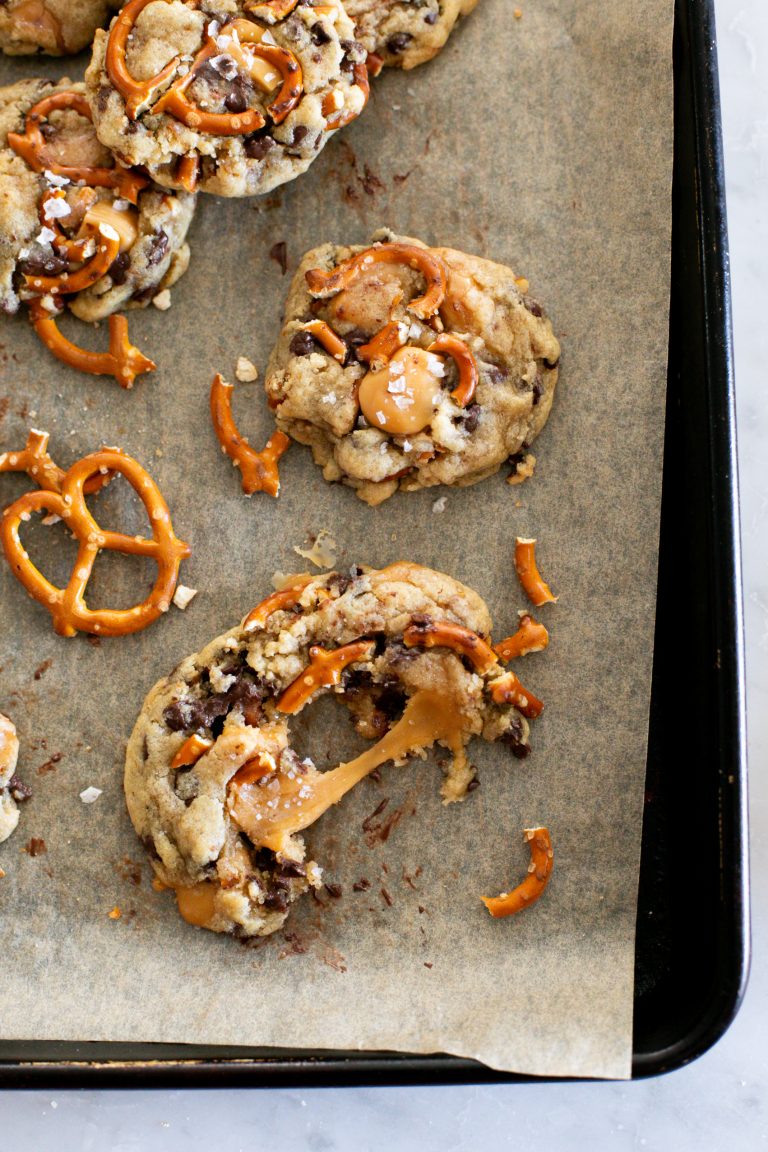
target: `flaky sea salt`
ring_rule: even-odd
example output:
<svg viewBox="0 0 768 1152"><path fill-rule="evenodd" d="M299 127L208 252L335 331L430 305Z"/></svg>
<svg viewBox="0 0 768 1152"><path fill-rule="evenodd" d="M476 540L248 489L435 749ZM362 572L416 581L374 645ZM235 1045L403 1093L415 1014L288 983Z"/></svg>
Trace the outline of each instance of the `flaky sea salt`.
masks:
<svg viewBox="0 0 768 1152"><path fill-rule="evenodd" d="M179 583L176 589L173 598L173 602L176 607L182 610L186 609L194 597L198 594L198 590L192 588Z"/></svg>
<svg viewBox="0 0 768 1152"><path fill-rule="evenodd" d="M432 508L432 514L438 514L444 512L446 507L447 499L445 496L442 496L433 503Z"/></svg>
<svg viewBox="0 0 768 1152"><path fill-rule="evenodd" d="M102 794L102 790L93 786L91 786L80 792L79 797L83 804L93 804Z"/></svg>
<svg viewBox="0 0 768 1152"><path fill-rule="evenodd" d="M237 379L242 382L255 382L258 378L258 370L254 363L244 356L239 356L236 365L235 374Z"/></svg>

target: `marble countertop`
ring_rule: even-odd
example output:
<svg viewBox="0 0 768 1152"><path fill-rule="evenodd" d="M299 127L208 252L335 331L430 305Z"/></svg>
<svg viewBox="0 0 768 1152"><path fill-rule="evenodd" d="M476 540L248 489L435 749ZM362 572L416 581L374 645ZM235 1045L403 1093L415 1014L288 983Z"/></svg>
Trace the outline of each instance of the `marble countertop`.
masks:
<svg viewBox="0 0 768 1152"><path fill-rule="evenodd" d="M552 1150L709 1152L733 1145L750 1151L768 1144L768 1050L764 1037L768 1008L768 777L763 770L768 750L768 400L764 370L768 359L768 30L767 0L716 0L733 285L747 645L754 951L752 976L742 1011L725 1037L694 1064L658 1080L635 1083L556 1084L405 1089L125 1092L6 1092L0 1096L0 1143L4 1148L42 1152L148 1152L227 1148L232 1152L282 1148L297 1152L462 1152L520 1146L528 1139Z"/></svg>

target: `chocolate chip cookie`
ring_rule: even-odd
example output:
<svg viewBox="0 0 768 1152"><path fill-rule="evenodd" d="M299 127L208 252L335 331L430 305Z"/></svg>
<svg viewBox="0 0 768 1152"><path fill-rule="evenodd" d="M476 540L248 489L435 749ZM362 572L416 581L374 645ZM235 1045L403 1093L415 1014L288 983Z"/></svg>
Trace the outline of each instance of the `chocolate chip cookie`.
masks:
<svg viewBox="0 0 768 1152"><path fill-rule="evenodd" d="M381 230L368 248L327 244L305 254L289 289L282 332L268 366L264 384L280 430L310 448L327 481L344 481L368 504L379 504L400 488L406 491L437 485L466 485L485 479L511 459L515 480L530 474L532 458L526 452L548 419L558 376L560 346L540 305L528 295L528 282L503 265L452 249L435 247Z"/></svg>
<svg viewBox="0 0 768 1152"><path fill-rule="evenodd" d="M19 818L19 812L14 795L15 774L19 748L19 743L14 724L5 716L0 713L0 843L6 840L16 828Z"/></svg>
<svg viewBox="0 0 768 1152"><path fill-rule="evenodd" d="M202 927L243 936L266 935L283 925L292 902L322 879L319 866L305 859L304 831L366 775L389 760L402 765L410 753L442 743L452 754L441 789L445 802L464 799L476 774L464 751L472 735L506 742L518 758L528 753L528 717L541 710L489 644L491 619L479 595L445 575L402 561L380 571L356 567L345 573L294 577L255 608L241 624L180 663L147 697L127 747L125 790L130 816L162 883L175 889L183 918ZM358 758L323 772L291 746L290 720L329 691L347 707L360 734L376 743Z"/></svg>
<svg viewBox="0 0 768 1152"><path fill-rule="evenodd" d="M467 15L476 7L478 0L345 0L346 8L355 25L355 34L369 53L373 54L377 63L410 69L431 59L441 51L459 19Z"/></svg>
<svg viewBox="0 0 768 1152"><path fill-rule="evenodd" d="M4 0L0 5L0 49L8 55L44 54L57 56L77 53L92 43L96 30L104 26L111 12L120 7L121 0Z"/></svg>

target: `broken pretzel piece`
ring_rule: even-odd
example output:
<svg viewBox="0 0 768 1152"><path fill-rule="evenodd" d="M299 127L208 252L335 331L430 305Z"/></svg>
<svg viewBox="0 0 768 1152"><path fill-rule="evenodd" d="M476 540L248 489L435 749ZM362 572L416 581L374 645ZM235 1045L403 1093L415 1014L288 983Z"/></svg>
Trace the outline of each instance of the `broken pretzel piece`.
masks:
<svg viewBox="0 0 768 1152"><path fill-rule="evenodd" d="M350 664L370 658L375 649L375 641L360 640L332 650L324 649L318 646L310 647L309 652L311 663L285 690L277 701L277 710L290 715L295 714L301 710L319 688L334 686L340 683L342 671Z"/></svg>
<svg viewBox="0 0 768 1152"><path fill-rule="evenodd" d="M446 272L442 260L428 249L398 242L392 242L375 245L343 261L333 269L328 270L317 268L306 271L306 281L311 295L316 298L325 299L334 296L351 285L362 273L367 271L377 263L386 263L400 265L421 273L427 284L427 289L423 295L412 299L407 305L408 309L421 319L426 319L436 314L445 297L446 285Z"/></svg>
<svg viewBox="0 0 768 1152"><path fill-rule="evenodd" d="M498 657L491 646L477 634L464 626L445 621L422 620L414 618L412 622L404 631L403 640L406 647L448 647L468 659L479 673L484 674L498 662Z"/></svg>
<svg viewBox="0 0 768 1152"><path fill-rule="evenodd" d="M479 373L477 363L474 356L464 341L453 335L448 333L440 335L426 350L431 353L441 353L449 356L454 360L459 376L459 382L456 388L451 392L452 397L460 407L465 408L472 402L479 380Z"/></svg>
<svg viewBox="0 0 768 1152"><path fill-rule="evenodd" d="M328 324L321 320L316 319L302 325L302 330L308 332L321 346L330 355L340 363L344 364L349 351L346 343Z"/></svg>
<svg viewBox="0 0 768 1152"><path fill-rule="evenodd" d="M495 703L502 705L512 705L523 715L527 718L534 718L541 714L544 707L544 703L524 687L513 671L509 670L489 685L491 696Z"/></svg>
<svg viewBox="0 0 768 1152"><path fill-rule="evenodd" d="M31 321L39 338L56 358L76 369L88 374L113 376L122 387L131 388L137 376L156 369L155 363L143 355L139 349L130 343L128 336L128 322L124 316L114 315L109 316L109 351L102 353L95 353L81 348L67 339L58 328L55 314L47 310L42 299L33 299L29 305Z"/></svg>
<svg viewBox="0 0 768 1152"><path fill-rule="evenodd" d="M530 653L544 650L549 644L549 633L544 625L536 621L528 613L521 614L519 628L514 634L494 645L494 650L504 663Z"/></svg>
<svg viewBox="0 0 768 1152"><path fill-rule="evenodd" d="M274 497L278 497L280 486L277 462L291 444L290 438L280 431L273 433L262 452L257 452L239 432L233 418L231 408L231 397L233 385L224 381L221 375L217 374L213 381L210 396L211 416L215 432L222 448L241 470L243 491L248 495L262 491Z"/></svg>
<svg viewBox="0 0 768 1152"><path fill-rule="evenodd" d="M242 623L242 627L245 632L252 631L265 624L267 619L276 611L289 609L296 605L304 588L313 579L309 575L300 580L271 594L262 601L246 616Z"/></svg>
<svg viewBox="0 0 768 1152"><path fill-rule="evenodd" d="M194 765L203 755L213 747L214 740L194 734L185 740L171 761L171 769L178 769Z"/></svg>
<svg viewBox="0 0 768 1152"><path fill-rule="evenodd" d="M548 829L543 826L524 830L524 837L529 847L531 858L526 878L511 891L494 898L480 897L493 918L501 918L513 915L536 902L543 895L553 869L554 856L551 838Z"/></svg>
<svg viewBox="0 0 768 1152"><path fill-rule="evenodd" d="M538 570L535 557L535 550L536 540L517 537L515 544L515 567L521 584L529 599L537 607L549 602L556 602L557 599L541 576Z"/></svg>

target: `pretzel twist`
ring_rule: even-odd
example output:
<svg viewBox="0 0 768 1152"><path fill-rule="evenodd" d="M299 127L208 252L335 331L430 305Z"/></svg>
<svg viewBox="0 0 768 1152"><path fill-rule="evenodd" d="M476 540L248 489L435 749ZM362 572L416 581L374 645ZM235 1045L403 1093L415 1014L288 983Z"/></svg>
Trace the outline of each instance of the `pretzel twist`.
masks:
<svg viewBox="0 0 768 1152"><path fill-rule="evenodd" d="M67 339L59 329L54 315L47 310L40 299L33 299L29 305L32 324L39 338L56 358L78 370L93 375L112 375L123 388L131 388L137 376L155 369L156 365L128 340L128 322L124 316L114 315L109 316L109 351L102 353L96 353L79 347Z"/></svg>
<svg viewBox="0 0 768 1152"><path fill-rule="evenodd" d="M75 182L82 182L91 187L104 187L114 189L120 197L136 204L139 192L149 186L150 180L132 170L116 165L112 168L87 166L71 166L44 160L41 154L45 146L45 139L40 128L53 112L70 109L92 122L92 114L84 94L67 91L61 91L44 98L35 104L27 113L24 134L9 132L7 138L9 146L36 172L41 173L46 170Z"/></svg>
<svg viewBox="0 0 768 1152"><path fill-rule="evenodd" d="M434 621L426 619L414 621L404 630L403 641L406 647L448 647L468 659L479 673L484 674L498 663L498 658L492 647L476 633L464 626L447 621Z"/></svg>
<svg viewBox="0 0 768 1152"><path fill-rule="evenodd" d="M406 307L418 317L424 319L436 314L445 297L446 285L446 272L442 261L428 249L396 242L373 246L343 261L333 269L327 270L318 268L307 270L305 277L310 293L313 297L323 299L331 297L346 289L363 273L377 263L387 263L408 267L424 276L428 288L422 296L412 299Z"/></svg>
<svg viewBox="0 0 768 1152"><path fill-rule="evenodd" d="M289 437L280 431L273 433L262 452L257 452L239 432L231 412L231 396L234 386L224 381L221 375L217 374L213 381L210 396L210 407L214 430L222 448L241 470L243 492L249 495L261 490L274 497L278 497L280 486L277 462L291 444Z"/></svg>
<svg viewBox="0 0 768 1152"><path fill-rule="evenodd" d="M149 106L153 97L163 85L175 75L180 61L178 55L168 62L156 75L145 81L136 81L129 71L126 58L128 41L136 21L143 10L153 0L129 0L114 20L108 38L105 63L107 73L111 82L124 98L129 119L134 120Z"/></svg>
<svg viewBox="0 0 768 1152"><path fill-rule="evenodd" d="M529 848L531 859L525 879L511 891L494 898L480 897L493 918L502 918L514 914L535 903L542 895L548 883L553 869L554 855L550 833L544 826L524 830L524 836Z"/></svg>
<svg viewBox="0 0 768 1152"><path fill-rule="evenodd" d="M315 645L309 648L310 664L285 690L277 701L276 707L278 711L291 715L298 713L320 688L338 685L343 671L349 665L369 658L375 650L375 640L359 640L332 650L327 650Z"/></svg>
<svg viewBox="0 0 768 1152"><path fill-rule="evenodd" d="M446 354L455 361L459 376L458 386L452 391L451 396L461 408L468 407L474 397L479 380L479 374L476 360L466 343L452 334L442 334L428 347L427 352Z"/></svg>
<svg viewBox="0 0 768 1152"><path fill-rule="evenodd" d="M65 472L53 460L48 452L49 433L31 428L24 450L18 451L10 451L0 454L0 472L25 472L37 483L39 488L57 493L61 493ZM86 494L94 494L110 482L112 473L94 475L86 484L84 490Z"/></svg>
<svg viewBox="0 0 768 1152"><path fill-rule="evenodd" d="M69 638L79 631L106 636L119 636L142 630L168 610L176 584L181 560L190 555L190 547L175 537L168 508L157 485L136 460L114 449L102 449L75 463L63 477L60 493L43 490L26 494L5 509L0 526L0 541L13 572L29 593L51 613L56 633ZM157 563L158 574L149 596L140 604L129 609L87 609L85 592L98 553L103 549L147 557ZM85 483L104 469L120 473L133 487L146 509L152 529L152 540L102 529L90 513L85 500ZM19 531L21 522L29 519L32 513L43 510L58 515L78 541L78 555L66 589L60 589L48 581L31 561L20 540Z"/></svg>

